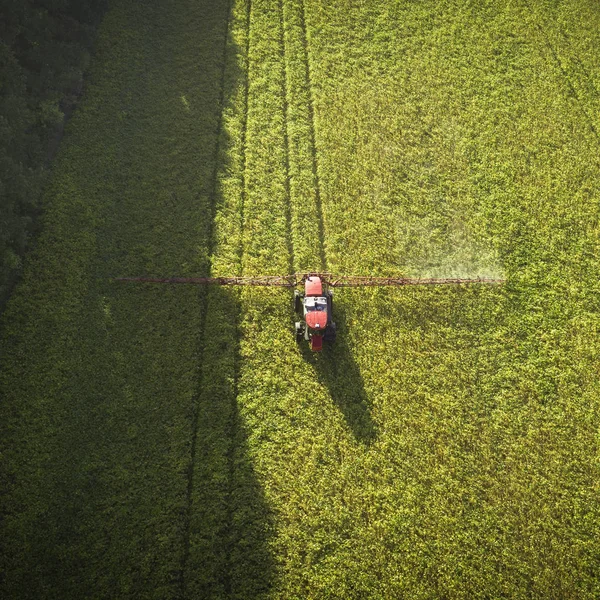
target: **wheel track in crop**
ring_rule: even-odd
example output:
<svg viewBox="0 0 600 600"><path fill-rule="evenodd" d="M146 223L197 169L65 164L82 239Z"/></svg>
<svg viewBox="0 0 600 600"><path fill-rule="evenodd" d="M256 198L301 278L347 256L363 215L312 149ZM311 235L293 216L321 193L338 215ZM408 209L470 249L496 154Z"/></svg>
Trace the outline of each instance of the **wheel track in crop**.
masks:
<svg viewBox="0 0 600 600"><path fill-rule="evenodd" d="M290 185L290 154L289 131L289 106L287 98L288 92L287 66L285 44L284 9L284 0L279 0L278 4L279 16L279 38L280 54L283 61L282 76L282 97L284 124L283 128L284 142L285 166L285 188L286 202L284 203L285 209L286 231L287 246L289 257L289 273L295 272L294 246L293 242L292 219L292 209L291 205L292 201Z"/></svg>
<svg viewBox="0 0 600 600"><path fill-rule="evenodd" d="M596 84L591 74L588 66L586 66L581 58L573 49L573 47L562 25L557 20L555 29L555 33L562 41L565 47L566 52L569 56L569 61L576 66L583 76L595 96L600 96L600 90ZM553 48L549 40L549 36L545 27L536 22L538 29L545 38L549 47ZM537 16L529 1L526 1L527 8L532 15L535 20ZM558 53L554 53L556 60L562 64L558 57Z"/></svg>
<svg viewBox="0 0 600 600"><path fill-rule="evenodd" d="M204 268L209 274L211 269L210 258L213 253L215 244L214 233L214 224L217 207L216 203L223 117L228 40L233 0L227 0L226 9L226 21L224 29L222 55L222 68L220 81L219 106L215 135L214 163L210 181L210 208L211 212L207 235L207 263ZM196 452L199 424L199 403L203 384L202 369L201 369L192 403L192 424L190 453L186 476L187 480L183 533L183 550L180 571L177 578L180 597L186 598L186 582L185 575L190 553L192 498L194 486L194 460ZM201 366L203 362L206 330L207 312L209 304L209 289L201 289L202 298L201 302L202 312L200 323L198 361Z"/></svg>
<svg viewBox="0 0 600 600"><path fill-rule="evenodd" d="M327 271L327 263L325 249L325 232L323 212L320 180L318 172L318 157L316 145L316 123L314 105L313 83L306 19L306 0L301 0L300 13L299 12L302 35L302 43L304 50L305 76L305 81L308 91L308 108L310 124L310 140L311 150L312 172L315 184L315 196L318 224L319 250L321 265L324 271Z"/></svg>
<svg viewBox="0 0 600 600"><path fill-rule="evenodd" d="M301 0L283 0L280 4L280 14L283 43L281 51L284 60L285 70L286 124L288 131L286 143L289 156L289 179L291 212L291 232L295 245L294 270L324 269L325 265L324 246L324 224L316 144L314 104L304 5Z"/></svg>
<svg viewBox="0 0 600 600"><path fill-rule="evenodd" d="M240 242L238 250L238 275L243 276L242 270L244 250L243 236L244 228L244 208L247 201L246 176L247 162L247 135L248 117L249 95L249 81L248 77L250 48L250 19L252 4L252 0L247 0L245 19L246 29L246 35L244 52L245 54L245 79L243 103L243 120L241 136L241 151L242 153L240 178L241 188L239 224L240 224Z"/></svg>
<svg viewBox="0 0 600 600"><path fill-rule="evenodd" d="M532 19L534 25L544 42L552 58L562 75L571 94L576 101L580 111L587 122L589 127L597 141L600 142L600 134L595 124L592 116L586 107L583 99L573 83L572 79L563 64L554 47L550 41L549 36L545 29L539 21L532 7L530 2L526 0L525 5Z"/></svg>

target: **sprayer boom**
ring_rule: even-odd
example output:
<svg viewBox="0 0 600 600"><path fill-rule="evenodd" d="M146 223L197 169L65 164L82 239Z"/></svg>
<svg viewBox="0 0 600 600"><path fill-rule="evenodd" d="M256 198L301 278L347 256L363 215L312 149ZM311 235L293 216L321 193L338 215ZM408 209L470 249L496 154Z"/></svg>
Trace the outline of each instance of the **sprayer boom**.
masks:
<svg viewBox="0 0 600 600"><path fill-rule="evenodd" d="M498 284L503 283L503 279L483 278L415 278L393 277L345 276L339 276L329 273L308 272L281 276L231 277L194 277L190 278L178 277L163 278L143 277L128 277L116 278L117 281L174 284L217 285L279 287L287 287L291 288L303 285L311 277L317 277L325 284L331 287L366 287L389 286L430 285L481 284Z"/></svg>
<svg viewBox="0 0 600 600"><path fill-rule="evenodd" d="M337 327L333 319L333 291L328 288L341 287L355 287L437 285L468 284L500 284L504 280L487 278L464 279L460 278L416 278L392 277L340 276L329 273L319 273L315 272L278 276L236 277L175 277L165 278L143 277L122 277L115 280L125 282L176 284L215 285L274 287L294 288L303 285L304 291L294 290L293 305L298 320L295 321L295 337L298 342L307 341L311 350L317 352L322 350L323 342L332 343L336 340Z"/></svg>

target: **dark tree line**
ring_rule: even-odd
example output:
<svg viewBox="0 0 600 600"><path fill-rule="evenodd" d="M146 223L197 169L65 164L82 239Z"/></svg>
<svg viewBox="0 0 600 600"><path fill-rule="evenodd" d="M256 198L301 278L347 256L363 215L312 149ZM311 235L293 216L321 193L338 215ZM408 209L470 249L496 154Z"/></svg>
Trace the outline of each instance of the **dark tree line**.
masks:
<svg viewBox="0 0 600 600"><path fill-rule="evenodd" d="M61 135L65 116L70 114L82 89L84 73L88 64L96 27L109 0L0 0L0 307L4 304L21 270L23 257L36 233L37 219L41 210L40 198L48 167Z"/></svg>

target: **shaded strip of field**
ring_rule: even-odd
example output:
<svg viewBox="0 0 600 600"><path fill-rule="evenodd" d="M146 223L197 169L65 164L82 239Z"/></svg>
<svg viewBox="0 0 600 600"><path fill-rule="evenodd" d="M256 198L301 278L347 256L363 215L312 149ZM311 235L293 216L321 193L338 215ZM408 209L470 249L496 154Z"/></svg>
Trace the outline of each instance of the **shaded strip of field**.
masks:
<svg viewBox="0 0 600 600"><path fill-rule="evenodd" d="M189 559L190 549L190 527L193 505L192 499L195 479L195 471L194 467L199 430L202 393L205 383L205 365L207 357L206 346L207 346L206 333L207 314L209 307L209 293L208 289L202 289L201 316L198 333L199 339L198 359L200 366L200 370L195 397L193 398L191 439L189 461L187 469L187 483L185 517L183 540L183 549L180 577L181 598L186 597L186 581L185 577ZM207 249L206 264L201 267L200 276L210 277L211 260L215 246L214 225L217 209L218 180L219 162L222 152L221 144L223 141L222 126L225 97L225 81L227 61L227 54L230 43L229 27L231 16L232 0L228 0L225 5L224 31L222 35L223 45L221 61L221 73L219 97L217 106L218 116L216 120L214 154L212 161L212 173L210 173L208 206L210 213L210 222L206 232L207 238ZM202 479L198 485L203 484Z"/></svg>
<svg viewBox="0 0 600 600"><path fill-rule="evenodd" d="M254 535L252 549L244 548L243 524L231 516L232 477L238 482L237 502L252 523L268 517L261 509L261 495L237 425L229 380L235 378L238 303L235 296L219 298L197 288L125 286L110 279L122 274L205 274L221 239L222 180L215 189L216 157L228 145L226 136L218 143L222 107L230 107L229 94L237 89L238 72L227 72L227 87L223 87L223 58L229 2L176 2L158 0L142 4L115 3L102 26L97 54L85 100L69 127L47 198L46 231L3 320L2 392L3 464L2 596L45 598L181 597L194 592L195 580L204 578L207 566L249 557L252 562L265 551L264 538ZM208 463L190 482L190 454L200 455L210 435L222 442L224 461ZM202 390L220 388L224 422L201 419L220 405L198 392L199 370L211 375L212 388L204 377ZM216 541L197 563L196 531ZM242 595L257 572L250 568L235 584ZM218 572L217 586L229 588L229 566ZM224 484L212 495L210 485L222 478ZM229 539L219 538L225 527ZM231 251L239 257L238 243Z"/></svg>

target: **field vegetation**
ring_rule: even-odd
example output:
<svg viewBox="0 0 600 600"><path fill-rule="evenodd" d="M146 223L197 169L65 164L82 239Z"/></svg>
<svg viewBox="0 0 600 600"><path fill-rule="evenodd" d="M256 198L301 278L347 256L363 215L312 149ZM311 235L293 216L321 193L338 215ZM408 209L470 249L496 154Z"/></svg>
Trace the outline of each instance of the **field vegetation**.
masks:
<svg viewBox="0 0 600 600"><path fill-rule="evenodd" d="M113 2L101 26L89 86L60 151L45 199L44 231L2 320L1 390L2 466L2 596L14 598L596 598L600 593L599 425L600 297L599 159L600 11L592 1L366 2L355 0L155 0L143 3ZM116 275L282 275L310 269L360 275L505 276L503 287L474 287L339 290L334 300L339 341L318 356L294 343L290 292L283 290L123 285L110 280Z"/></svg>
<svg viewBox="0 0 600 600"><path fill-rule="evenodd" d="M37 219L41 211L41 192L48 179L48 166L56 152L64 127L64 122L72 112L83 90L83 77L88 66L95 36L95 29L107 7L107 0L0 0L0 174L0 307L1 311L22 271L23 257L31 247L39 226Z"/></svg>

